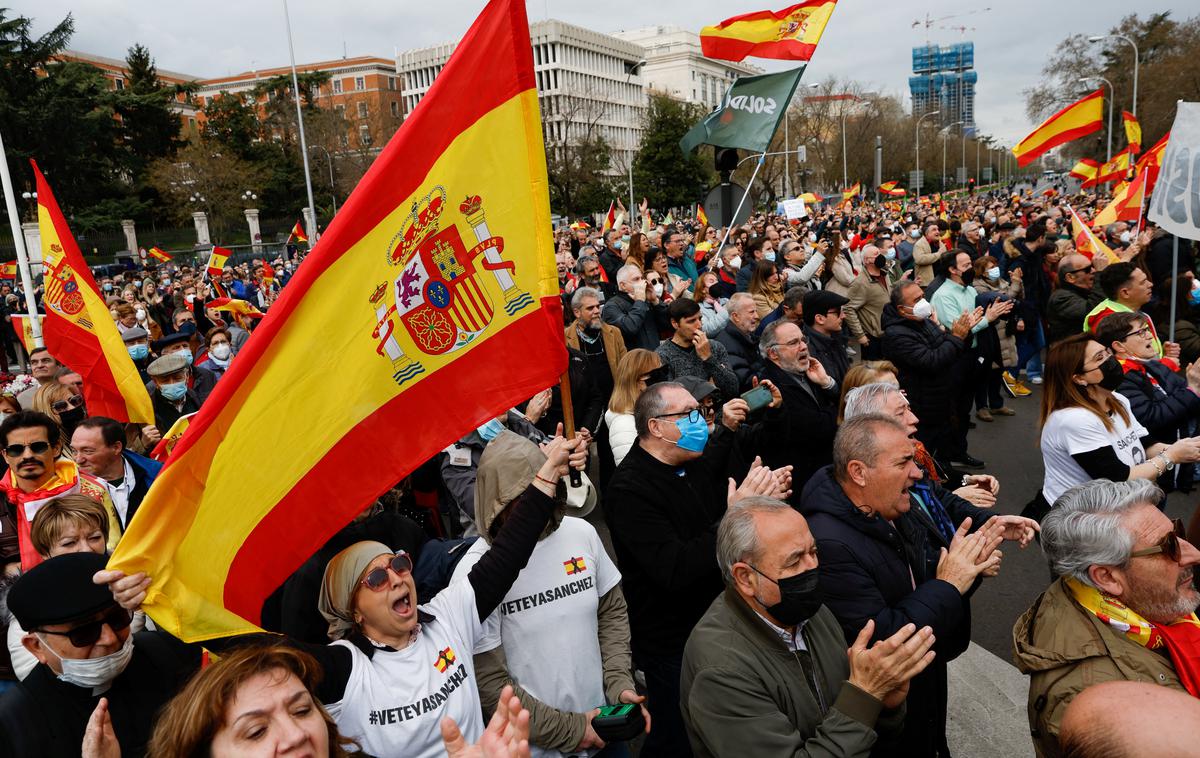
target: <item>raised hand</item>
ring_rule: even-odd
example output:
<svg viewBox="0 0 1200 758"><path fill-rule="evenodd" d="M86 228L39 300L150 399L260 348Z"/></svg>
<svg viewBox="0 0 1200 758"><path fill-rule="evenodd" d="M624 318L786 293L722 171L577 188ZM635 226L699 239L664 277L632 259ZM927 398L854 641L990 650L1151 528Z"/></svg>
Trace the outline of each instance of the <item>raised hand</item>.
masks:
<svg viewBox="0 0 1200 758"><path fill-rule="evenodd" d="M886 708L895 708L902 702L907 693L908 682L927 667L936 655L932 649L935 639L932 628L927 626L918 630L915 624L907 624L891 636L868 647L869 642L874 632L875 624L873 619L867 622L847 652L850 668L849 682L881 701Z"/></svg>

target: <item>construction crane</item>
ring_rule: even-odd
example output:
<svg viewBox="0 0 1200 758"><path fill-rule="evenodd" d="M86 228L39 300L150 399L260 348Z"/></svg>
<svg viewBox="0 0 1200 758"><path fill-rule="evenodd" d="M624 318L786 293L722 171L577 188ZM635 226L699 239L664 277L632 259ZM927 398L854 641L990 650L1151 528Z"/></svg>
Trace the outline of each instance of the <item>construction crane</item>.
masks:
<svg viewBox="0 0 1200 758"><path fill-rule="evenodd" d="M912 22L911 27L915 29L922 26L925 28L926 44L929 45L929 33L931 29L942 22L986 12L991 11L990 7L986 8L978 9L963 13L953 14L936 18L927 13L925 19L918 19Z"/></svg>
<svg viewBox="0 0 1200 758"><path fill-rule="evenodd" d="M976 27L960 26L941 26L940 29L954 31L959 31L961 35L965 37L966 31L976 32Z"/></svg>

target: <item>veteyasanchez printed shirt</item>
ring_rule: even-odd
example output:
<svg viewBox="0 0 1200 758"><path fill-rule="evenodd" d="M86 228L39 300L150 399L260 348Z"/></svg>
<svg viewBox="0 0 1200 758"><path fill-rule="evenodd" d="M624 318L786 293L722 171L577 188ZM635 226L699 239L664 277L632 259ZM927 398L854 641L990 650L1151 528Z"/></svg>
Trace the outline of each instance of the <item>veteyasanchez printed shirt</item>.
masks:
<svg viewBox="0 0 1200 758"><path fill-rule="evenodd" d="M356 740L369 755L444 758L445 752L440 731L440 720L447 715L456 721L468 743L477 742L484 730L472 655L482 631L472 584L463 580L448 587L419 609L435 617L422 623L416 639L404 650L375 649L371 659L352 643L342 639L331 644L344 646L352 653L352 668L342 700L325 705L341 733Z"/></svg>

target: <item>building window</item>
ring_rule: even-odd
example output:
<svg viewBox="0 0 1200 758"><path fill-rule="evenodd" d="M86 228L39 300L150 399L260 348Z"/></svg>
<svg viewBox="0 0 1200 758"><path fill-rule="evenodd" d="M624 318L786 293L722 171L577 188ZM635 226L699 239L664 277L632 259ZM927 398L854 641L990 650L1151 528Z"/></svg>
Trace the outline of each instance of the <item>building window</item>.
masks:
<svg viewBox="0 0 1200 758"><path fill-rule="evenodd" d="M400 103L397 101L391 101L391 112L393 117L399 118L401 114L400 113Z"/></svg>
<svg viewBox="0 0 1200 758"><path fill-rule="evenodd" d="M340 94L343 90L342 86L342 82L339 78L332 81L332 92L335 94Z"/></svg>
<svg viewBox="0 0 1200 758"><path fill-rule="evenodd" d="M367 118L369 113L368 102L361 101L357 103L358 118Z"/></svg>
<svg viewBox="0 0 1200 758"><path fill-rule="evenodd" d="M115 90L124 90L124 80L119 78L115 79Z"/></svg>
<svg viewBox="0 0 1200 758"><path fill-rule="evenodd" d="M334 107L335 112L342 118L345 118L345 104L339 104Z"/></svg>
<svg viewBox="0 0 1200 758"><path fill-rule="evenodd" d="M354 81L356 90L365 90L365 77L356 77Z"/></svg>
<svg viewBox="0 0 1200 758"><path fill-rule="evenodd" d="M343 147L349 147L349 138L348 134L344 133L340 135L340 142Z"/></svg>
<svg viewBox="0 0 1200 758"><path fill-rule="evenodd" d="M371 136L369 127L365 124L360 126L359 131L359 140L361 145L368 146L371 144Z"/></svg>
<svg viewBox="0 0 1200 758"><path fill-rule="evenodd" d="M388 76L388 89L392 91L396 90L396 77L392 76Z"/></svg>

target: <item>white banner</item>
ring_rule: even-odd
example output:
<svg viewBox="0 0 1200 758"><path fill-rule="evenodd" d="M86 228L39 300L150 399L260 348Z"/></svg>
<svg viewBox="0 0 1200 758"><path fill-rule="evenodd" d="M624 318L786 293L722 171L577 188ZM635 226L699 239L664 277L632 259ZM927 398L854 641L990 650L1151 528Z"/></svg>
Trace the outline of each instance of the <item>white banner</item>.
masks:
<svg viewBox="0 0 1200 758"><path fill-rule="evenodd" d="M1149 220L1175 235L1189 239L1200 239L1200 103L1180 102L1167 145L1164 151L1160 173L1153 192L1147 215Z"/></svg>
<svg viewBox="0 0 1200 758"><path fill-rule="evenodd" d="M810 215L805 207L803 200L796 198L792 199L783 200L781 204L783 208L784 213L789 220L800 219Z"/></svg>

